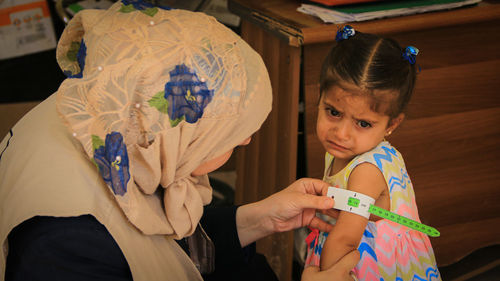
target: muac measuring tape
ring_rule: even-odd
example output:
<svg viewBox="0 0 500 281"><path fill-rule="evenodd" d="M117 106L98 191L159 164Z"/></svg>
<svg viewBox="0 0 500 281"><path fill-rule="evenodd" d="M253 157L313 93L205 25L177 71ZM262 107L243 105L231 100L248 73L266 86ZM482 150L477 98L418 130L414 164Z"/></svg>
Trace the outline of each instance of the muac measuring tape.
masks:
<svg viewBox="0 0 500 281"><path fill-rule="evenodd" d="M437 229L400 215L394 213L373 205L375 201L374 199L366 195L357 192L333 187L329 187L327 196L334 198L335 202L334 209L342 210L360 215L368 219L371 214L375 215L415 230L419 231L432 237L439 237L440 233Z"/></svg>

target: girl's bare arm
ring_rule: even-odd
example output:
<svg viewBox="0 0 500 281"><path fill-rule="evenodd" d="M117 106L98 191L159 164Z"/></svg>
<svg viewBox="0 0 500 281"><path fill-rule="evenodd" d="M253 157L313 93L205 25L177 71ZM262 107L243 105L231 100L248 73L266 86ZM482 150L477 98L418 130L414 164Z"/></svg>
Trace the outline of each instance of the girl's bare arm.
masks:
<svg viewBox="0 0 500 281"><path fill-rule="evenodd" d="M366 227L368 219L358 215L349 212L341 211L334 228L329 233L321 254L321 270L326 269L332 266L345 255L357 248ZM375 204L380 207L387 209L390 207L390 202L388 199L388 194L387 185L381 171L375 166L369 163L362 163L353 170L349 178L347 189L354 191L370 196L376 200Z"/></svg>

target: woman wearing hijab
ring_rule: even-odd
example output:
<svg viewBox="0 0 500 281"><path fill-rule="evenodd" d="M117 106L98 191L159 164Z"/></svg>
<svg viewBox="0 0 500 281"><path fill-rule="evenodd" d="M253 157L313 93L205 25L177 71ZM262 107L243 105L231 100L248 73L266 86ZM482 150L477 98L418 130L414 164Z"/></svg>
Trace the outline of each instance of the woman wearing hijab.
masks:
<svg viewBox="0 0 500 281"><path fill-rule="evenodd" d="M334 201L323 196L326 184L317 180L303 179L271 197L249 205L203 212L203 207L211 201L212 193L207 174L225 163L236 146L248 144L252 134L258 130L271 109L272 96L269 78L261 58L239 37L214 19L201 13L157 7L145 2L122 0L107 10L84 10L74 17L63 32L57 48L57 59L67 78L56 92L23 117L13 128L0 145L2 152L0 160L0 237L4 250L0 263L2 279L11 280L202 280L202 276L219 280L236 277L224 272L248 272L255 252L254 242L269 234L308 225L325 228L330 226L314 217L315 209L330 209ZM355 252L342 268L332 271L344 280L357 259ZM314 269L308 269L303 279L314 280L321 275Z"/></svg>

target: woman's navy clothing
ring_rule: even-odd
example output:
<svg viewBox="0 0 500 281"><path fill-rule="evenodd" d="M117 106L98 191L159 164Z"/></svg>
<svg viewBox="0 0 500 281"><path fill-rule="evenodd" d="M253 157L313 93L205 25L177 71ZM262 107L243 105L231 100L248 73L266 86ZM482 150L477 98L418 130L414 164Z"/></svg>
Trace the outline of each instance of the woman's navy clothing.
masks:
<svg viewBox="0 0 500 281"><path fill-rule="evenodd" d="M5 281L46 280L69 280L80 281L93 280L126 281L133 280L130 269L122 252L113 238L104 226L91 215L85 215L77 217L55 217L37 216L22 223L12 230L8 237L9 245ZM255 252L255 242L242 249L237 234L235 217L237 207L206 207L200 223L215 245L215 273L203 276L205 280L278 280L276 276L266 261L265 257ZM184 240L178 240L179 245L186 251Z"/></svg>

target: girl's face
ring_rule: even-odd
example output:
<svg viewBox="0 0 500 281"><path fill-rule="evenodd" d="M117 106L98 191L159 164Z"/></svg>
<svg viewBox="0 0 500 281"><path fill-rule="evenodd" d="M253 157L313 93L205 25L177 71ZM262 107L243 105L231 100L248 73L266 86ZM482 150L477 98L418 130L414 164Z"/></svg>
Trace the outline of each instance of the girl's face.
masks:
<svg viewBox="0 0 500 281"><path fill-rule="evenodd" d="M317 135L323 146L327 151L337 159L347 163L356 156L372 149L377 145L398 126L405 116L403 114L392 120L389 127L389 116L375 112L370 109L370 98L362 95L354 95L346 91L339 87L334 86L324 93L320 101L317 123Z"/></svg>
<svg viewBox="0 0 500 281"><path fill-rule="evenodd" d="M219 156L201 164L190 174L193 176L199 176L204 175L216 170L226 163L229 159L234 149L232 149L227 152ZM241 146L247 145L251 142L251 137L249 137L246 139L241 143L238 145Z"/></svg>

